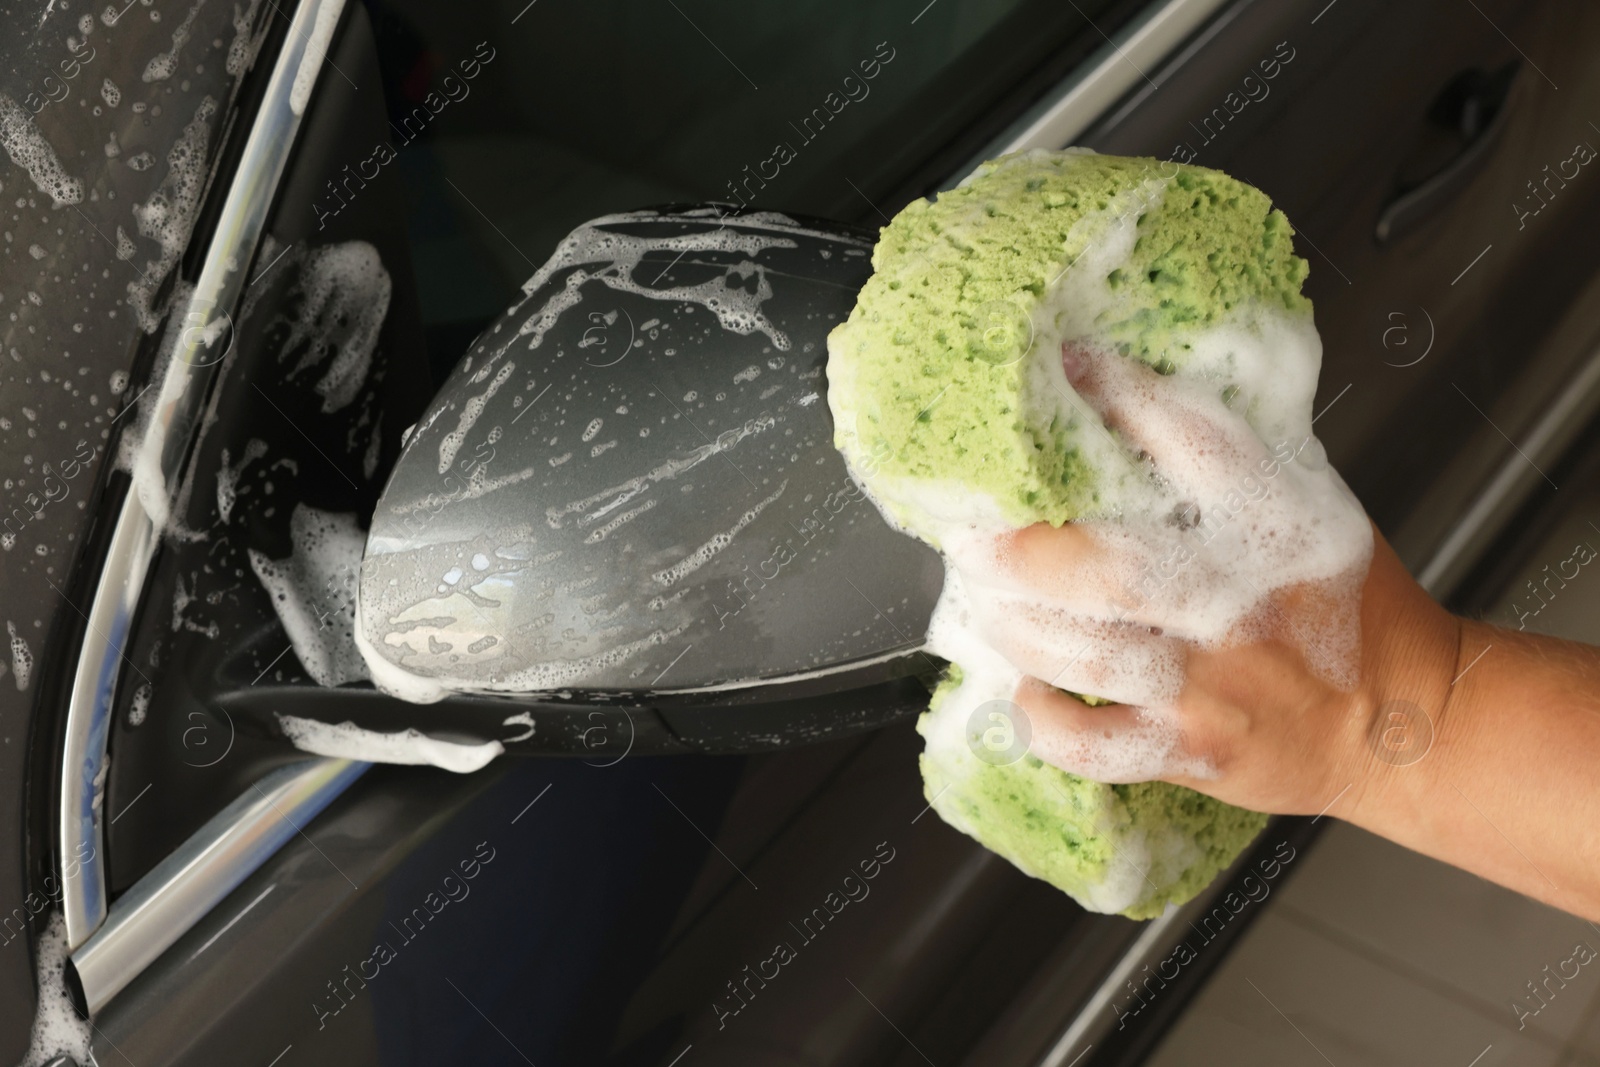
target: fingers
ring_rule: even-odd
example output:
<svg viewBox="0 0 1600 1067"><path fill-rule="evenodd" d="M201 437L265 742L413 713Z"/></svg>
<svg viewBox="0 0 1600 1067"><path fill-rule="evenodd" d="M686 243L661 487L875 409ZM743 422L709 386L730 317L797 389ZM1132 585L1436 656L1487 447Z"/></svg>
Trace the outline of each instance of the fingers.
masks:
<svg viewBox="0 0 1600 1067"><path fill-rule="evenodd" d="M1070 384L1124 440L1150 457L1158 471L1185 495L1214 494L1219 480L1254 467L1268 452L1245 421L1226 407L1215 383L1162 375L1135 359L1069 342L1062 345L1062 366Z"/></svg>
<svg viewBox="0 0 1600 1067"><path fill-rule="evenodd" d="M1059 688L1137 706L1172 706L1182 689L1186 652L1183 643L1134 624L1084 619L1057 609L1008 597L973 600L973 615L987 642L1019 670Z"/></svg>
<svg viewBox="0 0 1600 1067"><path fill-rule="evenodd" d="M1128 617L1139 599L1135 591L1150 548L1124 528L1113 524L1086 522L1053 527L1046 523L999 534L978 534L948 538L943 548L962 572L970 589L1009 592L1073 611L1084 616L1109 620Z"/></svg>
<svg viewBox="0 0 1600 1067"><path fill-rule="evenodd" d="M991 586L1030 594L1033 598L1089 618L1158 627L1177 637L1192 638L1197 597L1201 608L1218 603L1217 590L1229 591L1218 570L1218 562L1204 554L1205 544L1175 528L1130 526L1119 523L1090 521L1056 528L1041 523L998 538L991 565L995 573L983 578Z"/></svg>
<svg viewBox="0 0 1600 1067"><path fill-rule="evenodd" d="M1154 780L1191 772L1195 761L1184 759L1180 751L1180 736L1176 719L1122 704L1091 707L1031 677L1019 684L1014 699L1028 717L1031 731L1030 751L1043 761L1084 778L1111 784Z"/></svg>

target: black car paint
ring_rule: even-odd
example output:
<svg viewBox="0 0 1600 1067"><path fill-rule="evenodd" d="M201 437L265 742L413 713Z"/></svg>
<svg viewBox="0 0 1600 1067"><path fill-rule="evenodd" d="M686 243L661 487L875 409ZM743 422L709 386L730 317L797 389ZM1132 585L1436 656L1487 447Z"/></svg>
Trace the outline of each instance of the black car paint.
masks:
<svg viewBox="0 0 1600 1067"><path fill-rule="evenodd" d="M7 4L0 14L9 31L0 43L0 92L33 115L28 120L54 149L63 169L82 183L82 201L58 206L15 164L4 175L8 259L0 311L0 387L5 419L0 425L0 473L7 540L0 558L0 612L32 650L33 672L25 687L11 668L0 685L0 966L0 1062L15 1062L26 1050L35 994L31 940L58 900L59 861L49 846L55 784L55 734L70 654L94 577L99 520L106 515L115 423L139 387L113 392L113 379L135 382L154 356L157 335L141 326L127 287L131 281L144 286L158 309L171 294L187 242L180 236L166 250L141 233L132 209L148 202L168 173L166 155L208 97L214 103L200 123L210 145L202 179L223 153L224 134L250 93L248 70L230 74L226 57L237 39L246 68L259 48L271 9L259 4L237 13L219 3L196 13L174 77L143 81L150 57L171 49L176 20L160 22L144 4L105 13L82 7ZM107 80L123 92L116 107L102 93ZM130 258L119 257L119 229L134 246Z"/></svg>

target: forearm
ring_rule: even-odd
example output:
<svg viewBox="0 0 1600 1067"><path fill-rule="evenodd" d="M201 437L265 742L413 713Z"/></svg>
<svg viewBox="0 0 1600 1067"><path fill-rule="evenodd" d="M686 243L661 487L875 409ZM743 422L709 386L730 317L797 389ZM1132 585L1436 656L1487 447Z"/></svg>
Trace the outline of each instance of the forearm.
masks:
<svg viewBox="0 0 1600 1067"><path fill-rule="evenodd" d="M1423 709L1432 720L1433 740L1421 759L1401 765L1385 761L1371 738L1382 734L1383 720L1365 732L1371 757L1353 771L1352 796L1347 806L1347 820L1406 846L1590 919L1600 920L1600 698L1600 649L1463 621L1453 678L1441 691L1436 675L1424 669L1386 689L1371 714L1382 717L1388 701L1405 699Z"/></svg>

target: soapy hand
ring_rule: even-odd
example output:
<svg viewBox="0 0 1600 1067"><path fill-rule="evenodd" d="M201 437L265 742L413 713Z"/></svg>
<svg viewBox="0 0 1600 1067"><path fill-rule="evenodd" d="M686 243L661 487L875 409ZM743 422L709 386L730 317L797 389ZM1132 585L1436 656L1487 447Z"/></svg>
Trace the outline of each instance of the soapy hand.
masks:
<svg viewBox="0 0 1600 1067"><path fill-rule="evenodd" d="M1316 814L1375 759L1367 737L1376 710L1420 677L1428 689L1446 687L1456 658L1458 627L1408 576L1308 434L1267 446L1218 382L1167 377L1120 356L1069 346L1062 355L1068 380L1155 487L1146 507L1104 519L978 536L943 546L961 572L974 623L990 645L1025 675L1014 698L1030 718L1033 753L1062 769L1104 782L1162 778L1259 811ZM1062 690L1114 701L1091 708Z"/></svg>
<svg viewBox="0 0 1600 1067"><path fill-rule="evenodd" d="M1106 782L1159 778L1256 811L1334 816L1576 914L1600 921L1600 797L1592 772L1600 754L1600 649L1495 627L1450 615L1414 582L1325 460L1310 430L1289 449L1265 447L1243 416L1202 384L1170 380L1119 356L1069 349L1062 363L1077 394L1144 462L1175 510L977 536L953 547L972 621L991 647L1023 675L1013 697L1028 717L1034 754L1066 770ZM1401 756L1391 735L1421 728L1426 744ZM1063 690L1109 698L1117 703L1091 708ZM1234 499L1219 489L1246 486Z"/></svg>

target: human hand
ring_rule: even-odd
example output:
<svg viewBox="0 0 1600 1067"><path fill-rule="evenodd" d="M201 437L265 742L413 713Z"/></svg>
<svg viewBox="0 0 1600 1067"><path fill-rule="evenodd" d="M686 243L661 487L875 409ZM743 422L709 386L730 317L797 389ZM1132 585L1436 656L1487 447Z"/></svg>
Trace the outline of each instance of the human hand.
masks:
<svg viewBox="0 0 1600 1067"><path fill-rule="evenodd" d="M972 627L1023 676L1013 698L1029 717L1034 755L1066 770L1101 781L1167 780L1258 811L1313 814L1383 763L1372 741L1376 718L1394 699L1441 707L1456 660L1460 625L1414 583L1325 458L1307 423L1269 447L1241 411L1223 401L1223 382L1167 377L1121 356L1068 347L1062 361L1075 392L1138 459L1140 489L1118 515L1053 527L1043 523L1011 534L958 537L943 546L962 576ZM1061 690L1109 698L1111 704L1092 708Z"/></svg>

